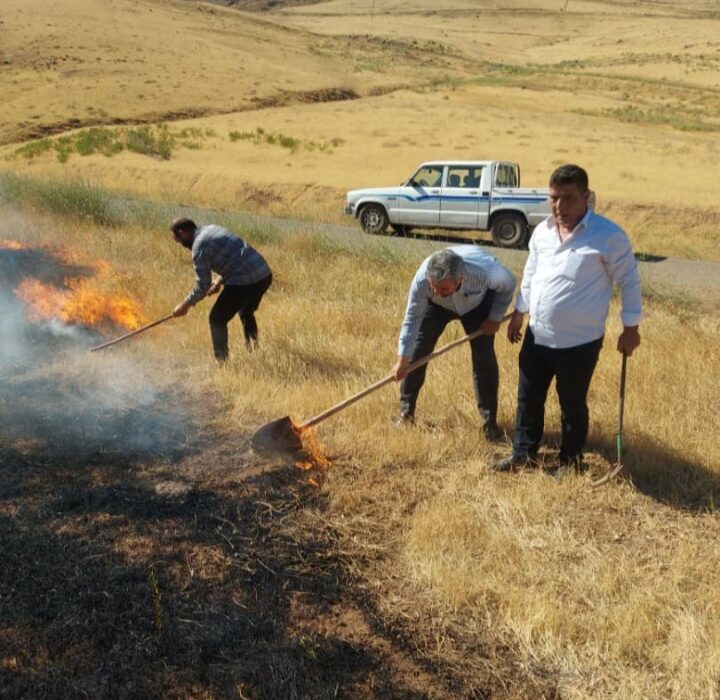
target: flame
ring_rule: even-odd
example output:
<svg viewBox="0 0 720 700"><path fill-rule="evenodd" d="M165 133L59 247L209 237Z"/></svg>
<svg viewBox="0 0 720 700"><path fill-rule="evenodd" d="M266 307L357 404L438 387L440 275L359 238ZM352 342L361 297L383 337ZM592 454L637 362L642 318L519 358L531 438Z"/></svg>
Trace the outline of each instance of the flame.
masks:
<svg viewBox="0 0 720 700"><path fill-rule="evenodd" d="M0 239L0 249L12 250L16 251L26 249L24 245L18 241L5 239Z"/></svg>
<svg viewBox="0 0 720 700"><path fill-rule="evenodd" d="M325 481L328 473L333 464L331 460L327 457L323 446L312 429L307 429L301 433L301 437L303 444L303 450L308 460L296 462L297 467L307 472L312 472L307 479L308 483L316 488L320 488Z"/></svg>
<svg viewBox="0 0 720 700"><path fill-rule="evenodd" d="M145 323L146 319L136 302L126 295L112 294L93 289L92 280L81 278L65 278L65 288L45 283L35 278L26 278L20 282L15 291L16 296L22 300L26 306L28 319L33 322L55 319L68 323L94 327L112 325L129 329L137 328Z"/></svg>

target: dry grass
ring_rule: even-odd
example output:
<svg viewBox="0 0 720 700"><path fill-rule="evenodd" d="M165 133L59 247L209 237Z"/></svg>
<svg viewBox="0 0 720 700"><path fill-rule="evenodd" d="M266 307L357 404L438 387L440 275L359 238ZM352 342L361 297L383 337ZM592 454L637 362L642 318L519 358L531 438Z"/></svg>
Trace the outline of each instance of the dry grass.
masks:
<svg viewBox="0 0 720 700"><path fill-rule="evenodd" d="M450 664L472 689L472 637L480 633L507 646L528 670L528 683L551 679L563 697L714 697L720 672L716 653L720 603L716 594L715 505L720 495L718 428L717 372L718 322L690 312L681 319L663 301L650 302L640 352L631 360L626 409L627 480L593 492L586 477L559 482L543 474L493 475L486 468L497 451L481 439L471 391L468 353L460 349L431 366L419 409L420 428L396 431L388 427L398 400L393 390L379 392L320 426L317 432L337 462L325 487L330 509L322 516L343 534L351 560L374 546L380 551L355 572L371 588L378 610L389 620L406 610L403 624L417 630L416 653L437 664ZM260 247L276 272L276 282L259 311L262 345L252 356L241 351L239 327L232 329L233 359L225 369L212 371L205 307L117 353L159 371L154 356L171 348L175 359L160 372L166 383L191 381L204 397L224 408L210 420L225 432L248 436L254 425L288 414L305 419L386 374L391 366L407 286L420 257L372 238L361 253L312 234L275 235L265 230ZM192 277L188 255L159 231L96 227L55 220L36 228L36 234L110 260L118 271L133 270L133 286L150 316L161 315L186 293ZM614 307L608 336L591 392L591 462L612 458L619 360L612 346L619 328ZM510 429L514 408L517 351L500 337L497 346L501 368L501 424ZM557 439L558 411L553 399L548 412L549 443ZM433 620L431 628L415 616L419 604Z"/></svg>
<svg viewBox="0 0 720 700"><path fill-rule="evenodd" d="M112 26L112 39L97 29L97 45L73 46L71 55L84 66L80 72L67 71L59 64L40 70L72 37L64 16L44 30L34 17L42 9L22 2L27 19L6 49L9 123L21 123L32 113L40 128L82 114L77 124L106 123L110 118L158 120L155 105L165 104L173 119L199 117L176 125L203 134L188 148L177 148L166 161L134 153L75 155L63 165L53 151L1 161L1 168L66 178L68 172L107 187L155 199L325 220L340 220L344 193L349 188L399 183L419 162L432 158L475 157L518 160L526 185L544 185L551 169L561 162L581 162L588 170L601 207L617 213L643 253L718 260L717 206L712 176L720 148L717 19L703 3L686 4L676 12L665 4L570 3L566 13L547 0L526 9L514 5L502 12L487 4L444 2L409 12L391 3L378 3L371 18L365 4L342 0L257 17L221 8L210 8L184 3L136 3L125 0L115 6L116 17L109 24L101 7L91 14L104 26ZM339 144L331 149L288 148L263 140L232 140L232 133L257 133L258 128L294 143ZM177 46L211 37L198 70L190 70ZM175 27L177 42L166 48L145 36L161 25ZM116 102L114 73L103 61L128 60L119 65L123 73L123 108ZM278 81L271 52L292 55ZM82 111L89 95L105 116ZM49 91L42 111L26 103ZM146 81L155 81L142 98L132 89ZM21 10L11 3L5 10L12 19ZM357 33L357 22L370 28L368 35ZM64 0L71 19L75 0ZM333 101L340 93L361 98ZM47 31L60 48L50 50ZM35 58L27 47L42 47ZM241 61L243 72L231 68Z"/></svg>
<svg viewBox="0 0 720 700"><path fill-rule="evenodd" d="M3 504L10 564L20 566L33 551L31 579L52 592L51 570L74 602L80 590L120 586L107 615L93 620L85 608L22 593L13 609L63 610L49 625L0 630L21 654L0 657L0 673L20 670L38 696L41 673L55 693L100 692L121 674L118 666L92 674L83 661L83 641L108 630L128 630L121 665L141 665L135 693L277 697L283 687L331 698L348 657L354 674L348 697L391 691L410 697L718 698L720 684L717 514L720 486L718 318L663 292L650 298L640 351L630 360L626 415L626 479L592 492L585 476L557 482L543 473L492 475L487 466L499 451L482 440L472 397L468 351L457 350L430 366L416 430L391 430L397 393L384 389L317 428L336 463L321 493L297 487L297 474L263 475L244 449L255 425L284 415L305 419L385 375L391 367L408 284L422 256L420 248L372 238L352 248L313 233L281 234L268 228L239 231L263 251L277 274L259 313L261 348L251 356L242 352L239 328L231 329L232 360L219 371L211 363L205 306L112 352L164 386L183 387L182 396L162 395L212 442L188 457L136 462L35 459L27 442L2 447L11 498ZM574 2L506 3L444 1L420 8L343 0L256 16L193 3L122 0L114 4L67 0L50 21L43 3L8 0L0 12L8 33L1 81L8 117L0 168L32 175L74 177L153 199L337 221L346 188L397 183L422 159L458 157L517 159L526 185L543 184L554 165L572 160L587 166L602 209L625 226L641 253L719 260L715 178L718 152L718 16L713 4ZM118 224L101 192L85 220L4 213L2 236L61 243L90 259L109 259L119 287L132 289L151 318L166 314L193 282L189 256L161 230L161 209L147 206L147 226ZM75 155L62 164L51 151L15 158L13 141L85 124L156 120L167 114L204 136L162 161L137 153ZM619 359L612 346L619 329L615 305L591 394L590 461L599 468L613 456ZM510 430L515 406L517 350L499 337L501 423ZM342 607L341 622L376 648L357 657L335 638L324 595ZM338 143L331 149L287 148L264 139L233 139L231 133L259 131L297 143ZM82 377L81 366L58 359L37 378ZM547 424L550 449L558 439L558 407L551 398ZM179 488L191 489L182 507L162 499ZM43 568L46 541L56 544L52 569ZM317 608L298 603L309 589L320 594ZM328 101L339 87L362 99ZM195 602L202 601L203 616L190 633ZM128 595L141 622L124 615ZM392 678L367 670L385 662ZM391 639L408 653L389 657ZM86 41L74 31L82 10ZM49 651L68 640L59 662ZM248 650L269 664L268 676ZM266 636L256 648L258 623Z"/></svg>

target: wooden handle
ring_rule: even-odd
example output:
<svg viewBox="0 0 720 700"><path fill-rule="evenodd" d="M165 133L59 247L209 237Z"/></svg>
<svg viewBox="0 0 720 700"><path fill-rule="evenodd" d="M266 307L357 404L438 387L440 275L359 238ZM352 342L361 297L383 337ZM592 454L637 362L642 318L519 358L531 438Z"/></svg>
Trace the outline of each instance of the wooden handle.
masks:
<svg viewBox="0 0 720 700"><path fill-rule="evenodd" d="M152 328L169 320L174 317L172 313L171 314L150 323L140 328L134 330L124 335L100 345L90 348L90 352L98 351L116 344Z"/></svg>
<svg viewBox="0 0 720 700"><path fill-rule="evenodd" d="M323 412L313 417L296 427L301 431L313 426L328 418L396 379L394 374L390 374L372 385L353 395ZM443 346L439 349L423 357L408 365L406 374L426 364L439 356L460 345L483 335L483 331L479 329L471 333ZM510 319L513 314L508 314L501 319L501 323Z"/></svg>

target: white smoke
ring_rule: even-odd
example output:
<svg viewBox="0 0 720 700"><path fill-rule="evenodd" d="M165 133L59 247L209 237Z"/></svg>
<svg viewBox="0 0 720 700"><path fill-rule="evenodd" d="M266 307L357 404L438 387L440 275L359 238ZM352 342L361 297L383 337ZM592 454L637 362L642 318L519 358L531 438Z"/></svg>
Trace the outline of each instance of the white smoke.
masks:
<svg viewBox="0 0 720 700"><path fill-rule="evenodd" d="M177 399L170 387L151 379L140 364L114 351L91 354L88 347L103 340L92 330L53 319L37 323L29 321L23 303L12 292L21 276L28 274L27 251L23 252L23 271L18 271L19 252L0 247L0 443L19 441L54 454L77 455L100 452L165 454L182 448L187 442L188 421L179 412ZM18 231L8 231L7 218L0 226L0 238L19 241ZM47 260L43 258L43 269L47 268Z"/></svg>

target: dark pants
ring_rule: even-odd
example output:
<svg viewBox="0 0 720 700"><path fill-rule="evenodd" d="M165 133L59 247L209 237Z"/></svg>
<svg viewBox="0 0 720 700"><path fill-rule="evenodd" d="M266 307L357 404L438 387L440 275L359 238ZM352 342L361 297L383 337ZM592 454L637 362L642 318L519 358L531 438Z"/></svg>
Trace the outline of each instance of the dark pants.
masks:
<svg viewBox="0 0 720 700"><path fill-rule="evenodd" d="M223 361L228 357L228 333L227 324L237 313L242 323L246 345L251 348L258 338L258 329L254 314L258 307L263 296L272 283L272 274L254 284L238 286L226 285L211 310L209 318L214 354L217 359Z"/></svg>
<svg viewBox="0 0 720 700"><path fill-rule="evenodd" d="M603 338L576 347L557 349L536 344L532 331L527 328L519 358L519 372L518 401L515 432L513 443L513 453L517 456L532 456L538 451L544 428L544 410L547 393L554 376L561 410L561 436L560 459L571 461L580 459L587 435L589 422L589 413L587 405L587 394L602 344Z"/></svg>
<svg viewBox="0 0 720 700"><path fill-rule="evenodd" d="M494 348L494 335L478 337L470 342L472 359L474 389L477 404L484 426L495 426L497 415L499 374ZM455 319L460 320L466 333L473 333L488 316L495 296L494 290L488 291L480 305L461 317L456 313L430 302L421 323L411 356L411 363L433 351L438 339L449 322ZM414 415L418 395L425 379L426 365L408 374L402 381L400 388L400 413Z"/></svg>

